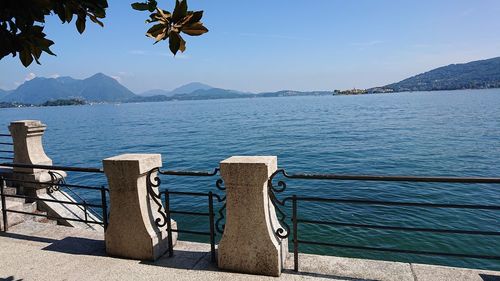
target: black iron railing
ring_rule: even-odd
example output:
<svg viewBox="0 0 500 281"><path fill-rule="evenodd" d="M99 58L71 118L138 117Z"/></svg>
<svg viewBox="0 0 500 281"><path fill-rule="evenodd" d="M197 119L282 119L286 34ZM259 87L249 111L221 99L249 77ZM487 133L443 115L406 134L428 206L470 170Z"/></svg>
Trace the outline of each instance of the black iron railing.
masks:
<svg viewBox="0 0 500 281"><path fill-rule="evenodd" d="M369 251L422 255L495 260L500 260L500 254L488 255L429 251L380 247L375 247L338 243L331 243L300 239L299 224L306 224L320 226L347 227L363 229L391 230L410 232L438 233L500 236L500 231L486 231L471 229L449 229L414 227L407 227L375 224L353 223L329 220L307 219L301 218L298 214L299 205L304 202L380 206L398 207L441 208L500 211L500 205L460 204L446 204L411 202L402 202L379 200L370 200L335 198L327 198L311 196L300 196L294 195L279 199L276 194L285 191L287 185L284 180L277 181L277 185L273 185L273 179L279 174L284 177L290 179L315 180L357 181L408 182L447 183L461 183L500 184L500 178L469 178L447 177L427 177L393 176L351 175L319 174L289 174L283 169L279 169L270 177L268 184L269 196L277 212L281 227L276 230L276 236L283 238L292 237L294 258L294 270L298 271L299 265L298 252L301 244ZM286 206L290 202L292 206L292 214L290 220L292 227L289 226L286 213L281 208Z"/></svg>
<svg viewBox="0 0 500 281"><path fill-rule="evenodd" d="M110 191L104 186L92 186L72 184L68 184L61 172L98 173L103 173L102 169L94 168L68 167L62 166L35 165L25 164L1 163L0 166L16 168L21 168L42 169L47 171L51 178L50 182L42 182L18 179L15 172L10 176L0 176L0 194L2 205L2 210L4 231L8 231L8 214L13 213L43 217L54 220L62 220L80 222L89 224L102 225L106 230L108 223L108 212L107 193ZM49 202L77 206L82 212L85 218L53 216L45 213L33 212L28 212L9 208L6 204L7 198L18 198L23 199L27 202ZM69 194L61 193L66 199L62 200L57 199L15 194L6 194L4 188L7 184L19 187L27 185L37 188L46 188L48 193L54 193L62 189ZM98 192L100 199L100 203L94 203L88 202L74 190L84 190L88 192ZM96 210L100 208L100 212Z"/></svg>
<svg viewBox="0 0 500 281"><path fill-rule="evenodd" d="M219 171L218 167L211 172L189 171L163 171L156 167L147 174L147 188L150 195L156 205L157 212L159 216L155 221L157 226L161 228L166 227L168 235L169 252L169 256L173 256L173 245L172 236L173 232L205 236L209 237L211 249L211 261L216 262L215 249L217 233L221 234L225 225L222 225L224 218L225 203L226 197L223 195L215 193L211 191L205 192L194 192L172 191L168 189L160 190L161 181L158 175L171 176L194 177L213 177L217 175ZM171 196L190 197L205 197L207 204L207 212L190 211L184 210L172 209L172 205ZM171 220L172 215L184 215L208 218L207 222L209 231L200 231L189 229L185 229L178 226L183 223L177 220L177 228L172 227ZM218 178L215 182L216 190L225 191L222 179ZM224 204L217 210L217 220L216 217L214 203ZM162 203L162 196L164 199L164 207Z"/></svg>
<svg viewBox="0 0 500 281"><path fill-rule="evenodd" d="M14 154L13 147L12 138L10 134L0 134L0 161L13 161L14 159Z"/></svg>

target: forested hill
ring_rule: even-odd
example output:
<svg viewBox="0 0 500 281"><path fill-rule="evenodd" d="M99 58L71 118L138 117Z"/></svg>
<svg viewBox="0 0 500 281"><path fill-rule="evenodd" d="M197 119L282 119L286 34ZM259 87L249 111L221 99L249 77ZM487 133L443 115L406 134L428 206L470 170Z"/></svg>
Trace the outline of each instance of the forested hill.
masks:
<svg viewBox="0 0 500 281"><path fill-rule="evenodd" d="M500 88L500 57L460 64L453 64L435 69L406 79L399 82L387 85L381 88L390 89L396 92L409 91L422 91L445 90L470 89Z"/></svg>

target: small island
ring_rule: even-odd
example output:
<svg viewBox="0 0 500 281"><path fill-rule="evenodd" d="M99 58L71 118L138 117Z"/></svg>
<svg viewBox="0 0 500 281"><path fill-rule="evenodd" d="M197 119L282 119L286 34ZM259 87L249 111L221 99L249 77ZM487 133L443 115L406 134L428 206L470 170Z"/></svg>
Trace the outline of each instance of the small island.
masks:
<svg viewBox="0 0 500 281"><path fill-rule="evenodd" d="M84 100L78 99L59 99L57 100L53 100L47 101L41 104L17 103L19 102L0 102L0 108L11 108L30 107L43 107L60 106L81 105L85 105L88 103Z"/></svg>
<svg viewBox="0 0 500 281"><path fill-rule="evenodd" d="M59 100L47 101L46 102L41 104L40 106L59 106L78 105L83 105L87 104L86 101L79 99L57 99Z"/></svg>

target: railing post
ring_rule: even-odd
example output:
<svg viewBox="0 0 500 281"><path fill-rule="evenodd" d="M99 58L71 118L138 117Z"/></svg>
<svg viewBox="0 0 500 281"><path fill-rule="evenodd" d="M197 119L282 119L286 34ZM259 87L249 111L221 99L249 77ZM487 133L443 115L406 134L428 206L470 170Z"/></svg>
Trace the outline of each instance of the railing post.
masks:
<svg viewBox="0 0 500 281"><path fill-rule="evenodd" d="M292 211L293 231L293 238L294 258L294 271L298 272L299 261L298 260L298 232L297 203L297 199L296 195L292 195Z"/></svg>
<svg viewBox="0 0 500 281"><path fill-rule="evenodd" d="M165 192L165 209L167 221L167 233L169 258L173 256L173 239L172 241L173 234L171 221L170 204L170 195L168 189Z"/></svg>
<svg viewBox="0 0 500 281"><path fill-rule="evenodd" d="M102 214L102 218L104 230L106 230L108 225L108 216L107 205L106 194L106 190L103 185L102 187L101 185L101 191L100 189L101 195Z"/></svg>
<svg viewBox="0 0 500 281"><path fill-rule="evenodd" d="M211 190L208 194L209 206L209 215L210 231L210 235L211 255L211 261L214 262L216 261L215 256L215 228L214 217L213 198L213 194Z"/></svg>
<svg viewBox="0 0 500 281"><path fill-rule="evenodd" d="M4 191L4 189L6 186L5 182L3 177L0 177L0 193L2 208L3 227L3 231L6 232L8 231L8 226L7 209L5 196Z"/></svg>
<svg viewBox="0 0 500 281"><path fill-rule="evenodd" d="M14 158L13 162L17 164L48 165L53 165L52 161L45 153L42 141L43 136L47 126L38 120L21 120L11 122L9 128L12 138L14 146ZM26 168L14 167L13 170L15 179L37 182L43 183L47 183L53 180L52 176L46 170L34 168ZM25 183L20 188L20 192L30 196L35 196L46 193L47 186L43 184L29 184ZM58 173L61 177L65 177L66 173L62 171L58 171Z"/></svg>
<svg viewBox="0 0 500 281"><path fill-rule="evenodd" d="M109 255L142 260L155 260L167 252L169 247L167 229L158 227L157 221L161 221L165 226L165 219L159 216L164 214L158 212L157 197L152 197L149 191L148 179L155 179L156 175L155 168L162 167L161 154L124 154L119 156L108 158L103 160L104 171L108 179L110 202L110 208L109 223L105 233L106 250ZM159 196L158 186L152 186L150 190ZM161 208L161 200L158 200Z"/></svg>
<svg viewBox="0 0 500 281"><path fill-rule="evenodd" d="M275 210L269 198L267 183L270 177L277 169L277 156L234 156L221 162L220 167L221 175L224 181L226 190L226 222L224 232L218 248L218 266L223 269L239 272L275 276L280 276L288 251L288 239L280 239L276 234L276 230L280 227Z"/></svg>

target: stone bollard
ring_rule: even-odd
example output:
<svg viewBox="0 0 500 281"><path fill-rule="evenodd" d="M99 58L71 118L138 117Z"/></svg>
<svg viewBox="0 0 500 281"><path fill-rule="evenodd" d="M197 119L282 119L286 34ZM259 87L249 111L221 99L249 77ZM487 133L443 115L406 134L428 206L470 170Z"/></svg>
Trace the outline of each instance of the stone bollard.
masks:
<svg viewBox="0 0 500 281"><path fill-rule="evenodd" d="M42 142L42 138L47 126L38 120L22 120L11 122L9 128L12 138L14 146L14 163L19 164L44 165L52 165L52 161L45 153ZM65 177L66 173L58 170L52 177L47 170L35 168L29 168L13 167L14 178L20 180L44 183L54 181L53 176ZM40 195L46 193L46 185L24 183L20 188L20 192L30 196Z"/></svg>
<svg viewBox="0 0 500 281"><path fill-rule="evenodd" d="M281 239L274 234L279 225L275 210L268 196L267 182L269 178L277 169L277 156L234 156L220 162L220 170L226 189L226 222L224 232L218 248L218 264L219 268L237 272L275 276L280 276L288 251L288 239Z"/></svg>
<svg viewBox="0 0 500 281"><path fill-rule="evenodd" d="M161 154L125 154L103 160L104 171L108 179L110 194L110 206L109 223L105 233L106 252L112 256L143 260L156 260L168 251L168 235L165 227L161 229L155 224L155 219L159 217L157 207L147 189L147 180L148 172L155 168L162 167ZM176 222L172 220L172 228L176 228ZM174 245L177 237L176 234L172 238ZM153 173L150 178L155 178L157 173ZM158 195L158 188L152 187Z"/></svg>

